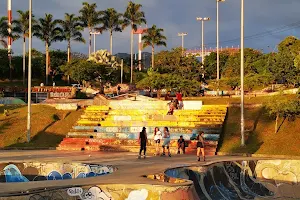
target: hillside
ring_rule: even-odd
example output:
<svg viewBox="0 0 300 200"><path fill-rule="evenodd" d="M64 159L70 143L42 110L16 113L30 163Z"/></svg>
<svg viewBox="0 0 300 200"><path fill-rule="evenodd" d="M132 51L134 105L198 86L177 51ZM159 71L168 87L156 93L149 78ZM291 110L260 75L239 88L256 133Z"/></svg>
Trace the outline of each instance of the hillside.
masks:
<svg viewBox="0 0 300 200"><path fill-rule="evenodd" d="M243 148L240 147L240 108L229 108L229 109L219 149L220 152L239 153L264 154L275 155L289 155L300 156L300 150L299 146L300 142L300 119L298 118L294 121L288 121L288 119L280 119L279 125L281 124L280 128L278 133L274 134L275 124L275 120L269 117L266 111L262 108L247 108L245 111L245 118L246 122L245 124L247 132L246 137L246 146Z"/></svg>
<svg viewBox="0 0 300 200"><path fill-rule="evenodd" d="M55 147L65 136L81 115L81 111L59 111L52 107L44 105L33 105L32 108L32 129L31 136L32 140L30 144L24 143L26 140L26 133L27 111L27 106L18 107L20 106L0 106L0 148L7 147L18 147L22 146L31 147ZM1 113L3 113L4 108L9 109L9 116L5 116Z"/></svg>

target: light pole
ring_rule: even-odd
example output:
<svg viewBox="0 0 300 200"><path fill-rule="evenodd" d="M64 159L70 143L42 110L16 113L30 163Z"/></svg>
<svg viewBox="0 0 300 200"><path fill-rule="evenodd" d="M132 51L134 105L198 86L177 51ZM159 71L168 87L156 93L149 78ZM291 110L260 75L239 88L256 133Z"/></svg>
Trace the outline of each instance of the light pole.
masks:
<svg viewBox="0 0 300 200"><path fill-rule="evenodd" d="M94 50L94 54L96 51L96 37L94 36L101 34L100 32L90 32L91 36L92 34L94 38L94 48L93 46Z"/></svg>
<svg viewBox="0 0 300 200"><path fill-rule="evenodd" d="M28 46L29 50L28 51L28 104L27 121L27 140L28 144L30 142L31 130L31 73L32 53L32 0L29 0L29 30L28 41L29 39Z"/></svg>
<svg viewBox="0 0 300 200"><path fill-rule="evenodd" d="M8 53L9 64L10 72L10 81L12 81L12 62L11 64L12 60L12 39L9 35L8 37L8 41L7 45ZM12 29L11 31L12 19L12 10L11 8L12 4L12 0L7 0L7 5L8 21L8 28L7 30L10 35L12 31Z"/></svg>
<svg viewBox="0 0 300 200"><path fill-rule="evenodd" d="M188 33L178 33L178 36L181 37L182 37L182 56L184 56L184 36L188 35Z"/></svg>
<svg viewBox="0 0 300 200"><path fill-rule="evenodd" d="M219 59L220 61L219 48L219 2L225 2L225 0L217 0L216 3L217 5L216 6L217 12L216 10L217 14L216 26L217 32L216 36L217 44L217 95L219 95L219 86L220 72Z"/></svg>
<svg viewBox="0 0 300 200"><path fill-rule="evenodd" d="M197 17L196 19L197 21L201 21L202 23L202 50L201 48L202 52L202 57L201 55L202 59L202 65L204 65L204 21L208 21L211 19L208 17L203 17L205 18Z"/></svg>
<svg viewBox="0 0 300 200"><path fill-rule="evenodd" d="M241 146L245 146L244 129L244 0L241 0Z"/></svg>

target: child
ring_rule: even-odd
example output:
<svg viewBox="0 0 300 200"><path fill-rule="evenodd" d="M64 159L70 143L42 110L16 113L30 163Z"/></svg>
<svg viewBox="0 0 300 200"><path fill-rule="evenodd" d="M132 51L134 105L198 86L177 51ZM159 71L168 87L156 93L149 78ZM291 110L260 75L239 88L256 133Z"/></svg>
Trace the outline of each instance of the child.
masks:
<svg viewBox="0 0 300 200"><path fill-rule="evenodd" d="M144 155L143 156L145 160L146 156L146 152L147 138L146 128L144 126L141 133L140 131L139 140L140 146L140 150L138 158L139 158L140 160L142 151L144 151Z"/></svg>

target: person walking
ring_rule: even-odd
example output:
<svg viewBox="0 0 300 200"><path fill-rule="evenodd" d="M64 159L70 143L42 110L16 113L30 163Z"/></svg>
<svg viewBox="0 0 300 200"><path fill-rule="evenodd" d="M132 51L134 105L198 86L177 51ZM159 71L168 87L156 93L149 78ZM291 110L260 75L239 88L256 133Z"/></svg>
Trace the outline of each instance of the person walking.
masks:
<svg viewBox="0 0 300 200"><path fill-rule="evenodd" d="M185 153L185 141L182 135L181 135L177 142L178 149L177 154L180 154L180 148L182 151L184 155Z"/></svg>
<svg viewBox="0 0 300 200"><path fill-rule="evenodd" d="M140 150L138 158L140 159L142 154L142 151L144 151L143 157L145 160L146 156L146 152L147 138L146 128L144 126L142 130L139 135Z"/></svg>
<svg viewBox="0 0 300 200"><path fill-rule="evenodd" d="M202 154L204 162L205 160L205 154L204 147L205 149L204 142L204 132L202 131L198 133L197 140L197 157L199 162L200 160L200 153Z"/></svg>
<svg viewBox="0 0 300 200"><path fill-rule="evenodd" d="M169 145L170 147L170 133L168 129L168 127L164 127L164 138L163 136L164 142L162 146L163 150L162 156L165 156L165 147L167 148L168 152L168 156L171 157L170 149Z"/></svg>
<svg viewBox="0 0 300 200"><path fill-rule="evenodd" d="M162 134L158 127L155 127L154 131L154 135L155 149L155 154L153 155L160 155L159 146L162 139Z"/></svg>

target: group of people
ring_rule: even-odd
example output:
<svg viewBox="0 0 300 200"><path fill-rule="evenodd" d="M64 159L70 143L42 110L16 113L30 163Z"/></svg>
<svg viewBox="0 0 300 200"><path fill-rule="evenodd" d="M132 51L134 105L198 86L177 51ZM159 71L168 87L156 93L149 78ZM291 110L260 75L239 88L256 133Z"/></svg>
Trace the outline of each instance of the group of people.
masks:
<svg viewBox="0 0 300 200"><path fill-rule="evenodd" d="M162 155L160 156L165 156L166 154L166 148L167 150L167 155L171 158L170 147L171 138L170 133L168 127L164 127L163 133L160 131L158 127L155 127L153 135L153 139L155 144L155 156ZM146 148L148 139L147 136L146 128L144 126L141 132L140 131L139 137L140 149L138 159L142 158L142 151L143 153L143 158L146 158ZM201 153L205 162L204 139L204 133L202 130L200 133L199 131L197 138L196 137L197 143L197 156L199 162L200 160L200 155ZM177 149L178 147L177 154L181 153L185 154L186 141L184 139L181 135L177 142ZM162 142L162 154L160 154L160 145Z"/></svg>
<svg viewBox="0 0 300 200"><path fill-rule="evenodd" d="M174 99L171 97L169 96L171 95L170 91L166 93L165 100L171 100L171 102L169 104L169 110L167 114L168 115L173 115L175 109L179 109L179 110L183 109L184 105L183 104L183 99L181 91L179 91L181 90L177 91L176 95L176 99Z"/></svg>

